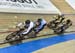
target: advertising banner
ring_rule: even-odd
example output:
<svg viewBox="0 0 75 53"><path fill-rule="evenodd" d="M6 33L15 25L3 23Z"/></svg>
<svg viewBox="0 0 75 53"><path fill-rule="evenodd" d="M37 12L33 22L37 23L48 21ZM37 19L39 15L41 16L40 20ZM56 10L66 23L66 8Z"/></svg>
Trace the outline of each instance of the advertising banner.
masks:
<svg viewBox="0 0 75 53"><path fill-rule="evenodd" d="M51 0L0 0L0 12L5 12L18 13L38 13L51 14L55 14L59 13L59 10L49 1Z"/></svg>

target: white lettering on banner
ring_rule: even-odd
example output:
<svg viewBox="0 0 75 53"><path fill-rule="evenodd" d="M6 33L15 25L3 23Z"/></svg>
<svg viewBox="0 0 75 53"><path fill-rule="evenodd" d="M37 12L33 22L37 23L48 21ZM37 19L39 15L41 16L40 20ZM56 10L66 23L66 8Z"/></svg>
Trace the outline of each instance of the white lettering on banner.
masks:
<svg viewBox="0 0 75 53"><path fill-rule="evenodd" d="M50 13L53 12L53 13L58 13L59 10L51 2L49 2L49 0L43 0L43 1L42 0L0 0L0 12L15 12L15 13ZM52 11L50 12L50 11Z"/></svg>

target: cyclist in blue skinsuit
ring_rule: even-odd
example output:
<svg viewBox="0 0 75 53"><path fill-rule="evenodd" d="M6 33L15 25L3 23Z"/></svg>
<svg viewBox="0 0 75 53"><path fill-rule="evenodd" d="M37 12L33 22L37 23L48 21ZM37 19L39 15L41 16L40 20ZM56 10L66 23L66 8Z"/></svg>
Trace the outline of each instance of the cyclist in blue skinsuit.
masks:
<svg viewBox="0 0 75 53"><path fill-rule="evenodd" d="M43 30L47 23L45 20L46 19L40 18L35 22L35 23L37 27L34 29L36 33L41 32L39 31Z"/></svg>

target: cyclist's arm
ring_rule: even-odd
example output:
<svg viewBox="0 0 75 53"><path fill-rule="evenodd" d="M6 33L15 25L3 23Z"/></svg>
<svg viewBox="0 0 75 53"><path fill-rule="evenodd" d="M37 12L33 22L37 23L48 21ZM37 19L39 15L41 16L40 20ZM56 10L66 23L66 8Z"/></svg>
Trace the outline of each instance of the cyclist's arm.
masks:
<svg viewBox="0 0 75 53"><path fill-rule="evenodd" d="M27 31L26 31L22 34L26 34L29 33L29 32L34 26L33 22L31 22L29 27L28 27Z"/></svg>

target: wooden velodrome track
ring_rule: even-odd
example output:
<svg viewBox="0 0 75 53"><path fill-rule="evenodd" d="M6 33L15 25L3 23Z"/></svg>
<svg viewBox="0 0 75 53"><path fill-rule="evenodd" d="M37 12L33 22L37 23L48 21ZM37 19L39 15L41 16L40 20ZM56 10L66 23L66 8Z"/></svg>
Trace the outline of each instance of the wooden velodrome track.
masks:
<svg viewBox="0 0 75 53"><path fill-rule="evenodd" d="M15 31L15 27L18 22L22 22L26 20L27 19L31 19L33 21L40 17L44 17L48 22L53 19L52 17L56 15L48 15L50 14L46 15L44 15L40 14L42 15L38 14L16 14L12 13L14 14L10 13L0 13L0 41L3 41L5 38L9 33L5 31ZM61 1L57 0L51 0L54 5L61 11L61 13L65 14L66 19L68 19L68 18L72 20L73 24L74 25L67 30L68 31L75 31L75 20L74 22L75 18L75 10L72 9L65 1L66 0L59 0ZM53 31L48 29L44 29L41 33L40 31L40 35L39 33L38 36L45 34L49 34L53 33ZM2 44L4 45L0 45L0 48L9 46L9 44ZM28 41L32 40L31 38L30 40L26 40ZM73 39L72 42L74 42ZM68 43L70 43L69 41ZM63 44L62 42L61 44ZM43 53L42 51L41 53ZM45 32L46 31L48 32ZM44 37L43 36L43 38L44 38ZM65 43L64 42L64 44L65 44ZM73 50L73 47L72 48ZM40 53L40 52L39 51L39 53ZM48 52L47 51L47 53L48 53ZM72 52L71 51L71 53L72 53Z"/></svg>

